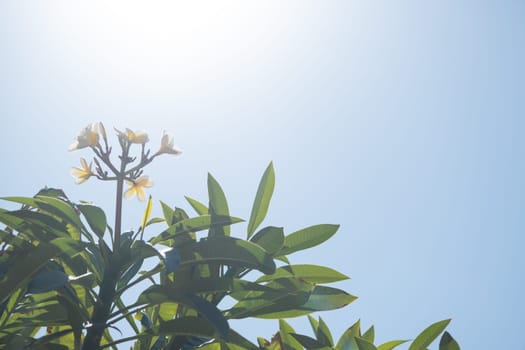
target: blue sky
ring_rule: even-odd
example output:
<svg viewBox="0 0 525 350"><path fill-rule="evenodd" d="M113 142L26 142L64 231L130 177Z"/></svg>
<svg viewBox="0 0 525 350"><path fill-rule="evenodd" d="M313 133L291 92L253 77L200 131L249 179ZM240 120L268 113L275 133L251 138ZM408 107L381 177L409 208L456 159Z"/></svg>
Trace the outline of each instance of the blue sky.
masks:
<svg viewBox="0 0 525 350"><path fill-rule="evenodd" d="M365 326L375 324L378 339L409 338L434 321L452 317L450 330L465 349L524 349L521 337L525 306L520 292L524 288L525 168L524 114L525 6L521 1L377 1L203 2L77 2L55 1L41 2L1 1L0 6L0 113L3 126L0 151L3 167L0 195L31 195L44 185L63 188L73 200L90 200L112 211L112 186L91 181L77 187L68 172L88 152L70 153L66 150L79 130L90 122L103 121L108 129L129 127L148 131L155 149L164 130L172 131L184 154L181 158L162 158L147 171L156 185L149 192L157 199L184 207L183 194L205 201L206 172L211 172L225 188L233 215L248 217L258 180L267 164L273 159L278 180L266 224L284 226L287 232L318 223L341 223L340 233L322 246L292 257L294 262L312 262L334 267L353 278L338 285L361 298L347 308L322 314L337 336L359 318ZM277 328L276 321L233 324L254 340L256 335L270 337ZM136 228L144 204L133 200L125 204L125 225ZM300 330L309 331L303 320L291 321Z"/></svg>

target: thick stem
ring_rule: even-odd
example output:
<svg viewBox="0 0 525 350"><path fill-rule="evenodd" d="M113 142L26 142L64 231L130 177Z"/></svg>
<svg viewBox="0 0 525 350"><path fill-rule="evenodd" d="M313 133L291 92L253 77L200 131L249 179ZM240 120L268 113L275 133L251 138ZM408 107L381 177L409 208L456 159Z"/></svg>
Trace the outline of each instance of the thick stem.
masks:
<svg viewBox="0 0 525 350"><path fill-rule="evenodd" d="M114 238L114 245L113 249L116 254L120 246L121 227L122 221L122 207L123 191L123 187L124 179L122 175L120 175L117 181L116 204L115 211L115 215Z"/></svg>
<svg viewBox="0 0 525 350"><path fill-rule="evenodd" d="M115 287L118 279L119 269L118 262L112 262L106 269L103 280L101 284L99 295L99 299L95 306L92 317L92 325L88 330L83 345L82 350L94 350L99 349L101 339L106 328L106 324L108 319L115 294Z"/></svg>
<svg viewBox="0 0 525 350"><path fill-rule="evenodd" d="M120 247L121 226L122 220L122 212L123 190L123 186L126 172L127 158L128 160L129 144L123 148L121 160L120 172L116 174L117 176L117 181L116 204L115 214L114 241L114 245L113 249L114 253L118 255L118 251Z"/></svg>
<svg viewBox="0 0 525 350"><path fill-rule="evenodd" d="M100 348L100 342L105 331L115 297L116 291L116 285L120 276L121 264L119 253L121 233L122 215L123 187L129 147L125 147L122 152L120 173L116 173L117 179L116 201L114 234L113 251L105 268L103 279L100 286L99 297L93 311L91 321L92 325L88 330L83 345L82 350L95 350Z"/></svg>

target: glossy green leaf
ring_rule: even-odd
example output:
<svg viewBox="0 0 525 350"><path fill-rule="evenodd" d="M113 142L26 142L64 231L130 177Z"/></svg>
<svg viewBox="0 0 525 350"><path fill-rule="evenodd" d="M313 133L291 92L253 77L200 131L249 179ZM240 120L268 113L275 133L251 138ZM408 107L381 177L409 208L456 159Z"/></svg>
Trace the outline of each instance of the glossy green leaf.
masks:
<svg viewBox="0 0 525 350"><path fill-rule="evenodd" d="M362 338L356 337L355 339L359 350L377 350L373 343L369 342L369 341Z"/></svg>
<svg viewBox="0 0 525 350"><path fill-rule="evenodd" d="M344 280L350 278L345 275L333 269L326 267L316 265L304 264L298 264L296 265L289 265L280 267L271 275L264 275L257 279L258 282L268 281L280 278L291 277L300 278L308 282L315 283L329 283Z"/></svg>
<svg viewBox="0 0 525 350"><path fill-rule="evenodd" d="M95 234L99 237L103 237L107 225L107 221L106 216L103 210L97 206L84 204L80 204L76 206L84 216L88 224Z"/></svg>
<svg viewBox="0 0 525 350"><path fill-rule="evenodd" d="M269 226L262 229L255 234L251 237L250 241L257 244L265 249L268 253L272 255L281 249L284 243L284 232L282 227L277 227Z"/></svg>
<svg viewBox="0 0 525 350"><path fill-rule="evenodd" d="M267 213L273 192L275 183L275 178L273 166L273 163L270 163L266 169L260 181L254 202L252 208L250 217L247 228L247 237L250 238L260 224L264 219Z"/></svg>
<svg viewBox="0 0 525 350"><path fill-rule="evenodd" d="M295 252L316 246L322 243L331 237L337 232L339 225L325 224L321 224L308 227L295 232L285 237L283 248L279 251L278 255L288 255Z"/></svg>
<svg viewBox="0 0 525 350"><path fill-rule="evenodd" d="M211 215L205 215L196 217L183 220L171 226L166 230L159 235L153 238L149 241L153 244L172 239L177 235L180 235L185 233L196 232L208 229L212 226L212 219ZM240 218L225 216L220 216L213 219L213 225L225 226L237 223L244 221Z"/></svg>
<svg viewBox="0 0 525 350"><path fill-rule="evenodd" d="M395 348L400 345L408 342L408 340L392 340L394 341L389 341L382 344L377 347L378 349L379 350L391 350Z"/></svg>
<svg viewBox="0 0 525 350"><path fill-rule="evenodd" d="M439 350L460 350L460 346L459 345L456 341L450 334L449 332L445 331L440 340L439 346Z"/></svg>
<svg viewBox="0 0 525 350"><path fill-rule="evenodd" d="M421 332L414 340L411 344L408 350L425 350L444 330L450 322L450 318L442 321L437 322L431 325Z"/></svg>
<svg viewBox="0 0 525 350"><path fill-rule="evenodd" d="M185 196L185 198L192 207L197 213L199 215L207 215L208 213L208 207L202 203L198 201L187 196Z"/></svg>
<svg viewBox="0 0 525 350"><path fill-rule="evenodd" d="M207 183L208 187L209 203L209 212L213 217L218 216L229 216L229 210L226 198L224 193L220 185L212 175L208 173ZM210 232L211 237L220 231L224 234L230 236L230 230L229 226L220 227L222 226L214 228L212 225Z"/></svg>

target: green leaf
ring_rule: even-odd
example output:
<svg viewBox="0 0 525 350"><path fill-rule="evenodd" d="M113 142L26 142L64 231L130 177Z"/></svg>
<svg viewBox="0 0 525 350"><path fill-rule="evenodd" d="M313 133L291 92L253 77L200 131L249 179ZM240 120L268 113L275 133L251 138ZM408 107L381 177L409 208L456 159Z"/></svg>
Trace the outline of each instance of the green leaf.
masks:
<svg viewBox="0 0 525 350"><path fill-rule="evenodd" d="M313 289L312 285L298 279L283 279L272 281L265 285L269 289L262 291L255 291L245 294L242 299L229 310L227 314L229 318L243 318L250 317L273 318L284 318L284 313L288 313L290 310L294 310L296 316L307 314L310 312L299 311L295 311L307 302L310 295Z"/></svg>
<svg viewBox="0 0 525 350"><path fill-rule="evenodd" d="M37 273L32 279L27 288L27 292L32 294L43 293L58 289L64 286L68 281L68 277L63 271L55 270L44 270Z"/></svg>
<svg viewBox="0 0 525 350"><path fill-rule="evenodd" d="M145 290L140 296L138 300L138 304L148 304L152 305L165 303L166 302L183 304L199 312L215 329L222 337L226 337L229 330L229 326L225 318L215 305L197 295L177 292L168 286L154 285ZM177 333L180 334L202 336L212 336L213 332L208 331L204 334L195 334ZM158 334L166 334L162 330L162 326L167 324L161 321L161 326Z"/></svg>
<svg viewBox="0 0 525 350"><path fill-rule="evenodd" d="M308 227L295 232L285 237L284 245L277 255L286 255L318 245L322 243L331 237L337 232L339 225L325 224L321 224Z"/></svg>
<svg viewBox="0 0 525 350"><path fill-rule="evenodd" d="M377 350L377 348L370 342L362 338L356 337L355 339L359 350Z"/></svg>
<svg viewBox="0 0 525 350"><path fill-rule="evenodd" d="M291 350L302 350L303 348L299 342L291 335L296 332L295 331L287 322L281 319L279 321L279 329L280 339L283 345L284 345L284 349Z"/></svg>
<svg viewBox="0 0 525 350"><path fill-rule="evenodd" d="M212 224L212 219L211 215L203 215L200 216L183 220L171 226L166 230L159 235L150 239L150 243L154 244L171 239L175 238L176 235L180 235L186 233L195 232L204 230L209 229L212 225L216 225L223 226L230 225L236 223L242 222L243 220L235 217L223 216L215 218Z"/></svg>
<svg viewBox="0 0 525 350"><path fill-rule="evenodd" d="M170 206L165 203L161 201L160 200L162 211L163 211L163 215L168 226L171 226L174 222L173 217L174 211Z"/></svg>
<svg viewBox="0 0 525 350"><path fill-rule="evenodd" d="M460 346L459 345L456 341L450 334L449 332L445 331L440 340L439 346L439 350L460 350Z"/></svg>
<svg viewBox="0 0 525 350"><path fill-rule="evenodd" d="M147 222L145 227L147 227L153 224L159 223L161 222L165 222L165 218L155 217L151 219Z"/></svg>
<svg viewBox="0 0 525 350"><path fill-rule="evenodd" d="M322 318L319 318L319 322L316 334L317 339L326 346L328 347L332 347L334 343L332 335L327 325Z"/></svg>
<svg viewBox="0 0 525 350"><path fill-rule="evenodd" d="M1 280L0 285L0 304L4 302L9 296L9 295L29 281L35 273L45 266L50 259L55 257L61 253L59 249L52 245L42 243L23 254L15 257L12 262L11 267Z"/></svg>
<svg viewBox="0 0 525 350"><path fill-rule="evenodd" d="M325 344L311 337L299 334L294 333L290 333L291 336L301 344L304 349L320 349L326 346Z"/></svg>
<svg viewBox="0 0 525 350"><path fill-rule="evenodd" d="M275 270L275 264L272 258L260 247L253 243L239 239L225 236L215 236L195 242L190 242L182 245L177 248L181 259L180 264L180 268L189 265L208 263L215 262L230 266L237 266L250 269L256 269L264 273L273 273Z"/></svg>
<svg viewBox="0 0 525 350"><path fill-rule="evenodd" d="M312 292L306 304L302 306L303 309L308 310L312 312L316 311L320 311L331 310L343 307L349 304L358 298L340 289L318 285L317 284Z"/></svg>
<svg viewBox="0 0 525 350"><path fill-rule="evenodd" d="M431 325L421 332L414 340L411 344L408 350L424 350L440 335L450 322L450 318L442 321L437 322Z"/></svg>
<svg viewBox="0 0 525 350"><path fill-rule="evenodd" d="M370 343L374 343L375 333L375 331L374 326L371 326L362 336L362 338L370 342Z"/></svg>
<svg viewBox="0 0 525 350"><path fill-rule="evenodd" d="M193 317L189 316L187 317L181 317L168 321L162 322L157 326L153 328L153 333L157 335L178 335L202 337L212 338L215 334L215 330L212 324L208 321L201 317Z"/></svg>
<svg viewBox="0 0 525 350"><path fill-rule="evenodd" d="M316 334L319 326L319 321L314 318L310 315L307 315L307 317L311 326L313 333Z"/></svg>
<svg viewBox="0 0 525 350"><path fill-rule="evenodd" d="M260 181L254 202L252 208L250 218L248 223L247 232L248 239L255 231L260 224L264 219L267 213L274 188L275 182L275 178L273 166L272 161L268 166L263 175Z"/></svg>
<svg viewBox="0 0 525 350"><path fill-rule="evenodd" d="M229 210L226 198L224 193L220 185L212 175L208 172L207 186L208 184L209 206L209 213L212 214L212 219L216 216L229 216ZM224 235L230 236L230 228L226 226L222 228ZM210 236L220 232L218 232L221 228L219 227L216 229L210 230Z"/></svg>
<svg viewBox="0 0 525 350"><path fill-rule="evenodd" d="M321 286L316 286L298 279L285 278L285 279L271 281L265 286L275 290L271 292L254 292L247 294L245 298L241 300L230 309L228 315L233 318L258 317L268 319L295 317L309 314L316 311L331 310L345 306L357 298L356 297L336 288Z"/></svg>
<svg viewBox="0 0 525 350"><path fill-rule="evenodd" d="M116 286L117 290L121 290L121 289L126 287L133 277L135 277L142 266L143 262L142 258L141 260L138 261L134 263L125 271L124 272L119 279Z"/></svg>
<svg viewBox="0 0 525 350"><path fill-rule="evenodd" d="M202 203L198 201L187 196L184 197L197 213L199 215L207 215L208 213L208 207Z"/></svg>
<svg viewBox="0 0 525 350"><path fill-rule="evenodd" d="M284 243L284 233L282 227L277 227L269 226L260 230L256 234L251 237L250 241L257 244L265 249L268 253L272 255L281 249Z"/></svg>
<svg viewBox="0 0 525 350"><path fill-rule="evenodd" d="M299 264L295 265L289 265L280 267L271 275L264 275L257 279L257 282L269 281L275 279L290 277L300 278L308 282L315 283L330 283L348 279L347 276L333 269L326 267L316 265L304 264Z"/></svg>
<svg viewBox="0 0 525 350"><path fill-rule="evenodd" d="M189 298L192 302L194 307L199 313L202 316L211 323L217 331L223 338L227 338L230 329L227 321L220 311L216 306L205 299L196 295L189 295Z"/></svg>
<svg viewBox="0 0 525 350"><path fill-rule="evenodd" d="M407 340L392 340L394 341L389 341L378 346L378 350L391 350L398 346L407 342L409 341Z"/></svg>
<svg viewBox="0 0 525 350"><path fill-rule="evenodd" d="M96 206L84 204L80 204L76 206L86 219L88 224L93 231L98 237L102 238L106 229L107 223L106 215L102 209Z"/></svg>
<svg viewBox="0 0 525 350"><path fill-rule="evenodd" d="M4 197L0 198L1 199L26 205L31 207L40 209L46 211L55 215L61 218L78 227L81 227L82 225L78 216L71 205L63 200L51 197L43 196L38 196L34 198L22 197Z"/></svg>
<svg viewBox="0 0 525 350"><path fill-rule="evenodd" d="M153 202L152 201L152 196L150 195L145 209L141 223L141 229L144 230L151 214Z"/></svg>
<svg viewBox="0 0 525 350"><path fill-rule="evenodd" d="M343 333L338 342L335 349L342 350L359 350L357 345L356 338L360 336L360 320L358 320L349 328Z"/></svg>

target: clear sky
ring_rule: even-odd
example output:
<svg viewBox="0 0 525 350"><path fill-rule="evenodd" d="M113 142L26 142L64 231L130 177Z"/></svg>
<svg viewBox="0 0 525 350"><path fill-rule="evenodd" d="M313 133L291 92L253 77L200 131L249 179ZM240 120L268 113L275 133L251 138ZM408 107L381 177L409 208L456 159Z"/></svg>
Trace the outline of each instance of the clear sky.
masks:
<svg viewBox="0 0 525 350"><path fill-rule="evenodd" d="M411 338L431 322L451 317L450 331L465 349L523 349L525 238L525 85L525 2L504 0L492 1L324 1L205 2L13 1L0 1L0 157L2 164L0 195L32 195L44 185L63 188L73 200L90 200L112 211L112 186L91 181L77 187L68 172L88 152L68 153L67 148L79 130L90 122L103 121L109 131L113 126L147 130L156 149L163 130L170 130L185 153L181 158L162 158L147 171L155 185L149 192L157 199L186 208L183 194L206 201L206 174L209 170L222 184L234 215L247 218L260 175L270 160L274 160L277 183L266 225L284 226L287 233L317 223L341 223L340 233L320 247L291 257L293 262L311 262L331 266L353 277L338 286L361 297L347 308L321 314L338 336L358 318L366 327L374 323L378 339ZM275 320L233 324L254 341L256 335L270 337L277 328ZM144 204L135 200L125 203L125 225L136 228ZM295 321L298 331L310 332L303 321Z"/></svg>

